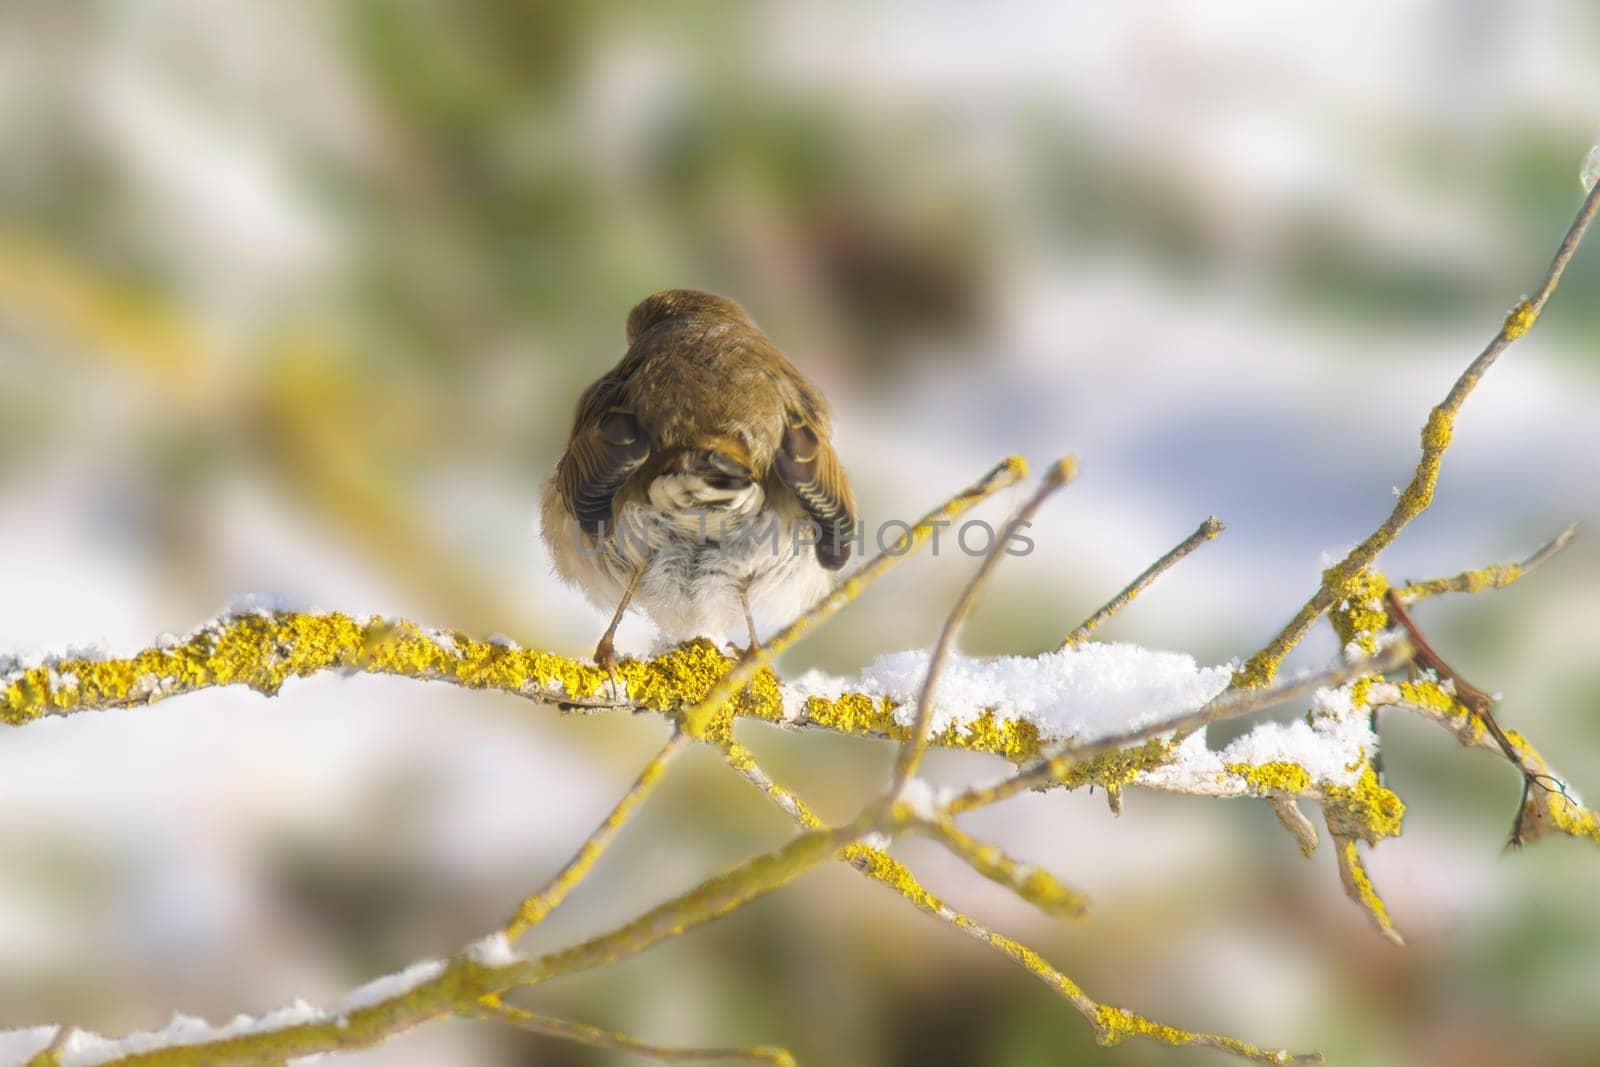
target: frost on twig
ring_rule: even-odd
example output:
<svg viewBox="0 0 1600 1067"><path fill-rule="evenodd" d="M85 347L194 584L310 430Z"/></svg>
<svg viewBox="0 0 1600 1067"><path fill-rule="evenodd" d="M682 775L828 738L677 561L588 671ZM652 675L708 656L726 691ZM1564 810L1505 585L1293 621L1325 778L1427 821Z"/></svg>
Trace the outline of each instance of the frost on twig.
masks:
<svg viewBox="0 0 1600 1067"><path fill-rule="evenodd" d="M1377 709L1407 711L1452 731L1466 744L1500 750L1531 784L1520 813L1525 841L1557 832L1600 842L1600 824L1523 735L1497 727L1437 670L1396 681L1387 677L1425 643L1389 633L1394 604L1442 592L1499 588L1558 552L1570 531L1523 563L1391 590L1375 559L1430 502L1456 411L1501 350L1534 324L1600 203L1593 188L1539 288L1507 317L1499 332L1429 416L1415 476L1390 517L1338 565L1281 633L1243 664L1203 666L1180 653L1085 641L1090 630L1216 530L1205 524L1069 637L1067 647L1039 655L972 659L954 653L954 634L997 557L987 558L948 619L936 650L885 655L851 679L810 673L784 683L769 669L773 657L836 614L943 522L1023 478L1025 464L1013 457L941 506L770 642L734 662L708 641L693 641L651 660L625 660L611 673L568 657L392 619L252 606L125 657L70 653L30 663L0 658L0 723L18 727L46 716L141 706L209 688L243 684L271 697L293 679L323 672L383 674L512 694L543 705L652 712L674 724L672 737L566 865L520 904L503 928L445 958L426 960L368 983L329 1008L304 1003L217 1026L179 1015L165 1029L112 1039L57 1025L0 1033L0 1062L52 1067L272 1064L372 1045L422 1023L453 1015L481 1018L664 1059L715 1058L784 1064L794 1059L780 1049L673 1049L509 1006L501 995L632 957L786 886L825 861L839 860L1021 966L1079 1012L1105 1046L1136 1037L1169 1045L1209 1047L1269 1065L1320 1059L1166 1025L1095 999L1031 948L946 905L888 851L901 834L928 835L980 874L1054 915L1078 918L1092 905L1064 881L962 830L957 817L1032 789L1100 787L1264 799L1308 856L1318 837L1301 804L1320 807L1342 884L1382 934L1399 944L1399 935L1363 864L1361 850L1400 833L1405 805L1378 779ZM703 742L796 823L796 836L605 932L536 957L518 955L514 942L576 890L679 750ZM799 795L774 782L735 733L748 722L902 742L891 787L848 822L826 826ZM927 745L990 754L1013 765L997 781L937 794L914 776ZM1343 647L1343 662L1303 678L1273 684L1282 658L1326 614ZM1289 702L1306 710L1292 723L1263 722L1218 750L1208 746L1204 726ZM1021 519L1067 478L1062 464L1017 515Z"/></svg>

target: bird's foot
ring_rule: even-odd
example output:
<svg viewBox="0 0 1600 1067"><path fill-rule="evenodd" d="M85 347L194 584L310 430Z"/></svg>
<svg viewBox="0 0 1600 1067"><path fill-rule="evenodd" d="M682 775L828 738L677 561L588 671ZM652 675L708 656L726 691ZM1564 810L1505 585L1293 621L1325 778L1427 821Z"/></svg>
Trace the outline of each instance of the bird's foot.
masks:
<svg viewBox="0 0 1600 1067"><path fill-rule="evenodd" d="M606 671L608 675L608 697L614 703L620 703L620 692L618 670L619 662L616 656L611 634L607 633L597 645L593 656L595 664Z"/></svg>

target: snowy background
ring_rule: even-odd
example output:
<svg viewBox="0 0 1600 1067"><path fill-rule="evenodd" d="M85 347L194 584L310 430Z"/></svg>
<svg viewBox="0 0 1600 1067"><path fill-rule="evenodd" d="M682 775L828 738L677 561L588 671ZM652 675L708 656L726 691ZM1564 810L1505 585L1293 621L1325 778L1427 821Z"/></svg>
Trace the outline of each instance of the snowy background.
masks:
<svg viewBox="0 0 1600 1067"><path fill-rule="evenodd" d="M0 649L31 655L94 643L126 651L198 624L247 591L584 652L605 621L552 579L532 518L580 389L621 354L625 311L654 288L697 285L734 295L834 400L838 444L870 518L911 518L1012 451L1041 464L1071 449L1083 472L1038 518L1035 554L1002 567L964 642L971 653L1047 649L1142 567L1214 512L1230 526L1104 632L1215 664L1252 651L1306 598L1322 565L1371 530L1411 471L1421 419L1538 275L1578 202L1578 165L1600 129L1600 12L1582 0L1192 5L848 4L192 3L7 4L0 22ZM0 1027L66 1020L107 1032L337 997L369 977L477 938L570 852L661 739L657 722L560 718L508 699L386 680L325 678L290 685L278 701L230 691L0 733ZM1374 851L1370 866L1410 947L1397 951L1343 898L1327 846L1308 864L1262 805L1134 795L1116 820L1098 796L1031 797L975 817L972 825L1090 892L1089 920L1059 927L917 843L902 852L939 890L1035 945L1095 995L1177 1024L1328 1053L1335 1064L1581 1063L1600 1039L1594 849L1563 840L1502 854L1519 783L1503 766L1422 725L1396 721L1387 736L1391 783L1409 803L1405 836ZM539 1008L669 1041L786 1043L808 1064L1203 1063L1209 1054L1136 1046L1099 1052L1078 1018L1025 975L842 869L826 871L691 938L537 993ZM1540 326L1507 355L1462 414L1434 507L1384 560L1394 576L1421 578L1522 555L1600 501L1600 246L1584 250ZM1508 592L1419 609L1438 646L1590 796L1600 794L1600 546L1589 532L1548 569ZM594 931L785 835L779 815L709 758L693 756L537 943ZM951 553L907 565L785 664L848 673L886 651L927 646L971 562ZM891 754L878 746L750 729L771 771L840 818L882 782ZM611 1063L605 1056L470 1023L447 1023L350 1060L355 1064ZM947 755L931 767L948 784L994 768ZM1299 662L1324 662L1335 642L1320 630Z"/></svg>

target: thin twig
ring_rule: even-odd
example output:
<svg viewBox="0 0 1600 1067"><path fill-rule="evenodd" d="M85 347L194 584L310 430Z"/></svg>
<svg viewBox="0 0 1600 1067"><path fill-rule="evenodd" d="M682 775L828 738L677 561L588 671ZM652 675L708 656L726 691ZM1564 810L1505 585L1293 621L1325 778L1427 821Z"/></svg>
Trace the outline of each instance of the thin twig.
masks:
<svg viewBox="0 0 1600 1067"><path fill-rule="evenodd" d="M930 512L886 549L854 572L823 599L759 647L749 649L700 701L684 715L685 728L692 738L703 738L714 714L780 654L851 602L869 585L927 540L935 529L999 491L1016 483L1026 474L1026 462L1015 455L1001 462L981 479Z"/></svg>
<svg viewBox="0 0 1600 1067"><path fill-rule="evenodd" d="M1575 521L1522 562L1503 563L1468 571L1450 577L1410 583L1394 592L1402 605L1408 605L1421 599L1452 592L1473 593L1488 589L1502 588L1527 575L1564 549L1577 533L1581 524Z"/></svg>
<svg viewBox="0 0 1600 1067"><path fill-rule="evenodd" d="M502 1002L495 996L477 1002L471 1014L482 1019L502 1022L527 1031L570 1041L590 1047L625 1052L663 1062L733 1061L774 1065L778 1067L794 1067L796 1061L790 1053L780 1048L760 1046L745 1049L729 1048L692 1048L664 1046L644 1042L624 1034L588 1024L539 1015Z"/></svg>
<svg viewBox="0 0 1600 1067"><path fill-rule="evenodd" d="M1058 918L1082 918L1087 912L1089 902L1086 896L1040 868L1014 859L996 846L975 838L959 828L951 819L942 816L936 819L919 821L910 828L932 837L981 876L1007 888L1048 915Z"/></svg>
<svg viewBox="0 0 1600 1067"><path fill-rule="evenodd" d="M683 746L684 736L681 730L675 728L664 745L642 770L635 781L606 817L582 844L570 860L538 891L524 899L502 931L509 943L513 943L529 929L547 917L583 879L609 845L632 812L645 797Z"/></svg>
<svg viewBox="0 0 1600 1067"><path fill-rule="evenodd" d="M1300 642L1314 623L1345 595L1345 586L1370 565L1407 525L1430 506L1444 454L1450 444L1454 419L1462 404L1507 346L1527 332L1539 317L1600 206L1600 183L1587 194L1534 295L1522 301L1507 315L1496 335L1453 384L1443 401L1431 411L1422 433L1421 455L1412 478L1387 519L1341 561L1328 569L1318 590L1275 637L1235 673L1234 686L1254 688L1270 684L1285 656Z"/></svg>
<svg viewBox="0 0 1600 1067"><path fill-rule="evenodd" d="M1171 733L1185 734L1212 723L1238 717L1308 696L1323 688L1336 687L1359 677L1391 671L1408 661L1413 653L1407 640L1396 640L1374 657L1305 676L1267 689L1255 690L1228 689L1198 709L1172 716L1155 723L1087 743L1068 741L1047 749L1036 762L1015 775L992 785L970 789L954 797L945 808L952 815L986 806L1030 789L1043 787L1065 775L1075 766Z"/></svg>
<svg viewBox="0 0 1600 1067"><path fill-rule="evenodd" d="M1060 644L1059 649L1065 649L1082 643L1096 629L1125 607L1166 571L1203 544L1215 538L1226 528L1220 520L1213 516L1207 518L1191 535L1164 555L1141 573L1127 586L1069 634Z"/></svg>
<svg viewBox="0 0 1600 1067"><path fill-rule="evenodd" d="M1405 942L1402 936L1394 926L1386 905L1374 888L1360 855L1357 837L1336 830L1329 816L1329 811L1325 806L1324 813L1333 843L1341 882L1348 897L1364 911L1382 936L1397 946L1403 946Z"/></svg>
<svg viewBox="0 0 1600 1067"><path fill-rule="evenodd" d="M1034 494L1019 506L993 541L979 566L961 593L946 619L930 656L926 675L918 697L913 724L907 739L899 748L888 795L891 799L898 797L915 774L928 746L928 738L938 677L954 644L956 634L974 606L984 583L1006 553L1013 533L1024 527L1048 498L1072 479L1076 472L1076 460L1068 455L1053 464Z"/></svg>

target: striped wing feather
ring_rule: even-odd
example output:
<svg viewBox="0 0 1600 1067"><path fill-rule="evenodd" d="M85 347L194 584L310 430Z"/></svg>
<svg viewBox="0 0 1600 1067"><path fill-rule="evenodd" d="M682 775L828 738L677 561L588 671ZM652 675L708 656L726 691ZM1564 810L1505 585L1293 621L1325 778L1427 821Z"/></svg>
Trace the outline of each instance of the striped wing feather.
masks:
<svg viewBox="0 0 1600 1067"><path fill-rule="evenodd" d="M827 569L836 571L848 560L856 519L853 498L838 457L830 444L804 417L792 419L774 461L780 479L798 498L811 518L822 528L817 550L818 561Z"/></svg>
<svg viewBox="0 0 1600 1067"><path fill-rule="evenodd" d="M556 471L561 494L586 533L597 537L603 524L609 526L613 519L612 504L618 490L647 460L651 447L632 412L615 404L622 399L619 379L607 376L595 384L580 401L577 424Z"/></svg>

